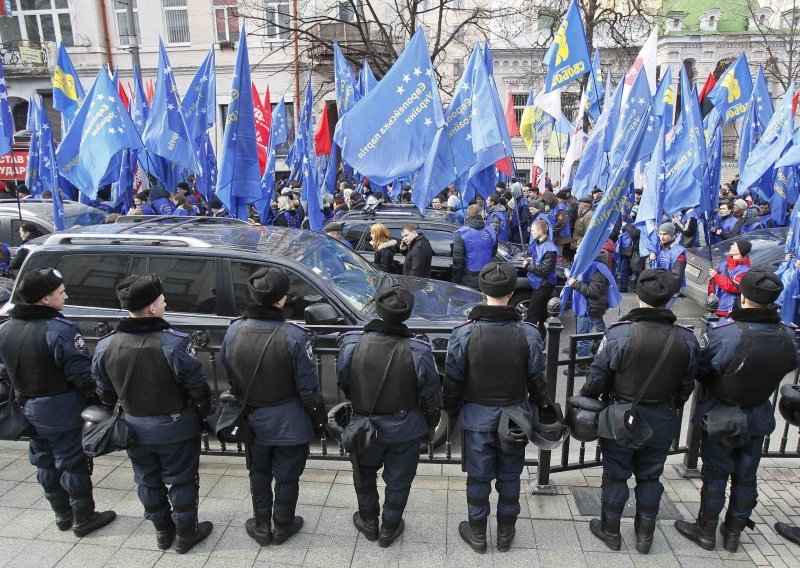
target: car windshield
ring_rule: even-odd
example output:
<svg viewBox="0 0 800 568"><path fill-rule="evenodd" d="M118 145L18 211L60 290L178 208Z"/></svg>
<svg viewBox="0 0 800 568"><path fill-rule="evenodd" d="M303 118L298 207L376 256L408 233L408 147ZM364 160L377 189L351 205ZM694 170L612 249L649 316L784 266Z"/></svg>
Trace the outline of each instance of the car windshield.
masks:
<svg viewBox="0 0 800 568"><path fill-rule="evenodd" d="M301 264L314 272L324 280L330 283L359 311L366 311L373 300L382 280L389 277L336 239L326 238L321 240L321 244L311 250L299 260Z"/></svg>
<svg viewBox="0 0 800 568"><path fill-rule="evenodd" d="M95 211L91 210L77 214L65 216L65 227L69 228L75 226L85 226L96 225L104 223L106 216L104 213L98 210Z"/></svg>

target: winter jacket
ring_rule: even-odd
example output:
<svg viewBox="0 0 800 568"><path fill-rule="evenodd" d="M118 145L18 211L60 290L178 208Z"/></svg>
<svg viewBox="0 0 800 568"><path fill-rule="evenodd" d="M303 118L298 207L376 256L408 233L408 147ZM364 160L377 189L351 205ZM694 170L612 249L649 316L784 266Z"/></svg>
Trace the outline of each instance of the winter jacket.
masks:
<svg viewBox="0 0 800 568"><path fill-rule="evenodd" d="M587 231L592 219L593 211L589 208L583 215L579 215L574 225L573 237L570 246L572 250L577 250Z"/></svg>
<svg viewBox="0 0 800 568"><path fill-rule="evenodd" d="M588 281L576 281L571 287L585 297L586 297L588 306L588 315L595 317L601 317L607 312L609 307L608 302L609 282L600 270L595 270ZM607 258L598 259L607 264Z"/></svg>
<svg viewBox="0 0 800 568"><path fill-rule="evenodd" d="M403 270L403 275L430 278L431 276L431 266L433 251L430 243L424 235L420 234L410 243L405 254L405 260Z"/></svg>
<svg viewBox="0 0 800 568"><path fill-rule="evenodd" d="M391 239L380 244L374 254L374 264L381 270L388 273L395 273L395 267L394 256L397 251L397 240Z"/></svg>

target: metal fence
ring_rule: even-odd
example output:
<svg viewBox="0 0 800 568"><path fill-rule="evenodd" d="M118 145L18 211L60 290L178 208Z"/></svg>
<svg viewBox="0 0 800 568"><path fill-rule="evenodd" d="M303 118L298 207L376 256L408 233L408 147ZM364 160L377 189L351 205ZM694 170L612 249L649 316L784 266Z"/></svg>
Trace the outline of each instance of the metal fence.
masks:
<svg viewBox="0 0 800 568"><path fill-rule="evenodd" d="M575 374L576 365L591 362L593 355L578 357L578 341L595 341L602 337L602 333L574 334L569 336L565 353L561 353L561 338L565 328L558 314L561 306L555 298L549 306L551 315L546 324L547 390L550 398L564 407L567 398L576 394L582 385L582 379ZM596 442L582 443L568 437L561 447L551 452L528 446L525 465L537 467L536 486L546 493L550 488L550 473L600 466L602 462L599 446ZM181 330L190 333L194 347L208 374L214 398L228 388L227 379L218 358L219 349L227 324L211 322L202 327ZM698 386L685 408L676 411L681 425L670 449L671 454L684 454L684 459L679 468L685 477L699 477L698 465L700 433L689 421L702 394ZM314 350L322 388L328 404L332 403L331 388L332 374L339 348L336 339L340 334L356 328L340 326L308 326L317 339ZM429 445L423 449L422 463L462 464L460 436L456 435L457 427L449 422L443 412L440 428L444 430L443 441L436 447ZM773 434L764 440L764 457L800 458L800 436L797 429L784 422L776 412L778 426ZM310 459L350 460L342 447L335 439L323 438L312 445ZM202 440L204 455L246 456L242 445L231 446L204 432ZM113 320L107 320L94 326L94 337L86 337L87 342L92 348L98 338L110 331ZM441 341L435 341L434 355L441 373L446 352ZM433 334L441 335L442 328L411 328L414 333L424 337ZM703 328L717 319L712 313L701 319L700 324ZM97 322L97 318L75 317L82 323ZM343 393L335 388L337 403L345 399ZM788 379L794 384L798 384L798 372ZM777 390L772 398L773 408L777 408Z"/></svg>

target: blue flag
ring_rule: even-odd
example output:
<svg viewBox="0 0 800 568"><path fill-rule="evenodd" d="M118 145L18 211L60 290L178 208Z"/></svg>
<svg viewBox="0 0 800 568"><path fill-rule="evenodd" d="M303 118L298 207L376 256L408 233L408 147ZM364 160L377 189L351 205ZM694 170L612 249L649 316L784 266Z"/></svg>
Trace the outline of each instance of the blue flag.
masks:
<svg viewBox="0 0 800 568"><path fill-rule="evenodd" d="M130 113L138 132L143 135L150 112L150 108L142 82L142 78L138 70L134 69L134 98L130 105Z"/></svg>
<svg viewBox="0 0 800 568"><path fill-rule="evenodd" d="M26 120L26 128L31 134L28 152L28 166L26 170L26 176L25 183L33 196L39 196L44 189L39 176L38 166L39 156L39 143L41 135L39 122L40 114L38 107L42 104L41 97L33 97L29 105Z"/></svg>
<svg viewBox="0 0 800 568"><path fill-rule="evenodd" d="M595 48L594 59L592 65L592 75L587 82L587 98L585 102L585 113L595 123L600 116L602 109L602 105L605 95L602 70L599 53L599 49Z"/></svg>
<svg viewBox="0 0 800 568"><path fill-rule="evenodd" d="M115 180L119 173L123 149L143 149L142 142L126 109L117 99L118 95L105 68L101 68L93 85L86 99L77 113L69 130L56 151L56 161L63 177L80 189L80 191L92 199L96 198L98 186Z"/></svg>
<svg viewBox="0 0 800 568"><path fill-rule="evenodd" d="M33 134L37 137L36 152L34 156L29 157L28 170L36 169L35 195L39 196L45 190L52 192L54 219L54 224L57 230L65 230L64 212L63 205L59 191L58 174L55 157L55 148L50 120L39 95L37 94L31 98L30 105L35 115L32 119L37 129ZM33 192L33 186L28 188Z"/></svg>
<svg viewBox="0 0 800 568"><path fill-rule="evenodd" d="M359 93L356 84L356 79L337 42L334 40L333 46L334 56L334 69L335 87L338 116L341 117L353 108L359 97Z"/></svg>
<svg viewBox="0 0 800 568"><path fill-rule="evenodd" d="M205 132L214 125L216 117L216 81L214 48L212 48L197 71L181 104L189 139L199 146Z"/></svg>
<svg viewBox="0 0 800 568"><path fill-rule="evenodd" d="M615 171L628 152L630 137L636 132L645 132L647 125L640 127L642 121L648 122L649 126L650 109L653 99L650 91L646 73L642 70L637 76L631 88L626 102L622 105L618 120L609 151L609 172ZM633 157L636 159L641 149L637 140L637 155Z"/></svg>
<svg viewBox="0 0 800 568"><path fill-rule="evenodd" d="M476 153L476 162L470 169L471 174L476 173L506 157L512 155L512 145L503 109L493 76L493 59L487 44L483 44L478 47L482 53L484 65L475 65L472 72L471 84L472 96L472 141L473 149Z"/></svg>
<svg viewBox="0 0 800 568"><path fill-rule="evenodd" d="M61 42L54 70L53 85L53 107L57 110L61 112L69 122L73 119L85 97L85 93L68 53L63 43Z"/></svg>
<svg viewBox="0 0 800 568"><path fill-rule="evenodd" d="M608 239L628 196L628 192L633 183L635 161L643 134L649 121L647 119L652 108L653 98L650 92L645 70L642 68L631 91L628 108L623 111L618 128L630 134L622 144L623 149L617 162L613 163L609 173L608 186L595 210L585 235L576 253L570 272L570 277L580 278L595 259ZM572 288L565 286L562 295L562 305L566 305L568 299L572 294ZM640 97L646 99L643 105L638 102ZM631 103L635 96L637 101Z"/></svg>
<svg viewBox="0 0 800 568"><path fill-rule="evenodd" d="M708 209L709 215L718 208L719 190L721 180L723 137L723 125L718 112L715 107L706 118L713 117L709 122L714 124L713 128L709 136L707 148L707 154L708 162L707 175L708 179L707 188L709 199L709 204Z"/></svg>
<svg viewBox="0 0 800 568"><path fill-rule="evenodd" d="M246 31L243 23L236 59L227 116L218 176L218 184L217 195L233 215L242 220L247 220L247 204L261 198L261 175L257 152L255 121Z"/></svg>
<svg viewBox="0 0 800 568"><path fill-rule="evenodd" d="M380 185L387 185L399 177L410 176L422 166L437 130L444 124L442 107L423 30L419 28L399 58L378 85L338 122L333 139L341 149L342 159L364 176Z"/></svg>
<svg viewBox="0 0 800 568"><path fill-rule="evenodd" d="M143 141L150 153L159 156L165 160L159 169L161 181L174 187L170 182L181 176L180 167L193 172L199 171L196 153L196 143L191 137L182 113L180 100L170 64L162 41L160 40L158 74L152 106L142 137Z"/></svg>
<svg viewBox="0 0 800 568"><path fill-rule="evenodd" d="M276 156L275 151L275 147L283 143L288 139L287 121L286 108L283 96L272 112L271 131L270 138L267 150L267 161L265 166L265 170L260 182L261 185L262 197L253 204L258 211L260 220L263 225L270 224L272 215L270 207L271 203L274 199L274 177Z"/></svg>
<svg viewBox="0 0 800 568"><path fill-rule="evenodd" d="M273 146L276 147L284 143L288 140L288 129L287 114L283 96L272 112L272 125L270 139L273 143Z"/></svg>
<svg viewBox="0 0 800 568"><path fill-rule="evenodd" d="M121 160L121 167L118 180L112 184L112 190L111 197L116 209L124 213L133 207L133 189L136 165L138 158L136 151L124 150Z"/></svg>
<svg viewBox="0 0 800 568"><path fill-rule="evenodd" d="M591 64L591 59L583 25L576 0L572 0L569 8L543 60L543 64L548 67L545 83L545 93L563 86L589 72Z"/></svg>
<svg viewBox="0 0 800 568"><path fill-rule="evenodd" d="M707 97L720 112L726 124L744 115L747 110L747 104L751 97L753 90L753 84L745 54L743 51L737 58L725 71Z"/></svg>
<svg viewBox="0 0 800 568"><path fill-rule="evenodd" d="M779 167L791 165L790 151L779 160L778 159L792 140L793 121L792 110L792 100L794 96L794 88L790 86L783 98L780 105L770 121L760 140L752 150L743 169L740 174L740 187L747 188L753 186L761 177L775 166Z"/></svg>
<svg viewBox="0 0 800 568"><path fill-rule="evenodd" d="M361 71L359 72L358 83L359 98L363 98L369 92L377 86L378 82L373 73L367 60L365 58Z"/></svg>
<svg viewBox="0 0 800 568"><path fill-rule="evenodd" d="M773 183L772 194L769 200L771 211L771 217L776 226L782 226L786 225L787 206L796 204L798 196L798 175L797 168L793 167L781 167L776 169Z"/></svg>
<svg viewBox="0 0 800 568"><path fill-rule="evenodd" d="M314 140L313 117L313 106L312 75L309 69L304 105L301 114L297 134L298 147L301 158L299 165L302 178L302 196L307 202L307 212L310 230L322 231L322 213L321 192L318 167Z"/></svg>
<svg viewBox="0 0 800 568"><path fill-rule="evenodd" d="M14 123L8 99L8 92L3 69L2 61L0 61L0 156L8 153L12 151L14 131Z"/></svg>
<svg viewBox="0 0 800 568"><path fill-rule="evenodd" d="M205 132L201 139L198 156L198 160L202 170L196 177L196 190L208 201L212 198L217 182L217 161L214 149L209 133Z"/></svg>
<svg viewBox="0 0 800 568"><path fill-rule="evenodd" d="M667 126L662 119L659 129L655 147L646 170L646 181L637 213L634 225L640 228L641 233L640 244L640 254L645 257L651 253L657 253L657 230L662 218L664 206L666 133Z"/></svg>
<svg viewBox="0 0 800 568"><path fill-rule="evenodd" d="M611 141L614 136L614 126L617 122L612 120L612 116L618 115L622 94L622 82L615 89L613 97L605 106L597 121L589 133L582 158L578 165L572 184L572 194L579 199L589 194L594 187L599 187L603 174L608 172L608 159L605 148L611 146Z"/></svg>
<svg viewBox="0 0 800 568"><path fill-rule="evenodd" d="M674 92L672 85L672 74L671 67L668 66L666 71L659 84L655 94L653 111L648 118L649 123L643 136L640 154L640 159L646 159L654 149L659 135L660 127L659 129L660 122L665 122L667 133L672 129L674 120L674 105L675 101Z"/></svg>
<svg viewBox="0 0 800 568"><path fill-rule="evenodd" d="M765 78L763 68L759 66L752 96L748 104L747 110L741 127L738 164L740 173L743 170L750 154L760 139L773 115L774 109ZM765 176L758 183L760 187L764 187L763 179L769 176ZM742 187L742 191L746 188Z"/></svg>

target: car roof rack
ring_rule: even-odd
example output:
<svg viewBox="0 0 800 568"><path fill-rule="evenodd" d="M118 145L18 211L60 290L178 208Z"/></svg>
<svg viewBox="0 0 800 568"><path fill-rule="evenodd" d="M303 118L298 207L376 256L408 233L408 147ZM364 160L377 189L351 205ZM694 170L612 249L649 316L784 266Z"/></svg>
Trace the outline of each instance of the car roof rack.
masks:
<svg viewBox="0 0 800 568"><path fill-rule="evenodd" d="M139 227L147 226L148 227L157 226L160 224L166 225L163 230L155 231L155 235L161 235L169 232L179 227L189 227L203 225L250 225L249 223L235 218L195 216L191 217L173 215L161 216L121 216L117 218L114 224L127 224L128 226L120 230L117 234L126 233L130 232Z"/></svg>
<svg viewBox="0 0 800 568"><path fill-rule="evenodd" d="M43 243L47 245L72 244L78 241L90 241L96 245L116 245L125 243L148 246L167 245L181 245L196 248L211 248L212 244L197 238L171 235L152 235L130 234L119 235L118 233L52 233Z"/></svg>

